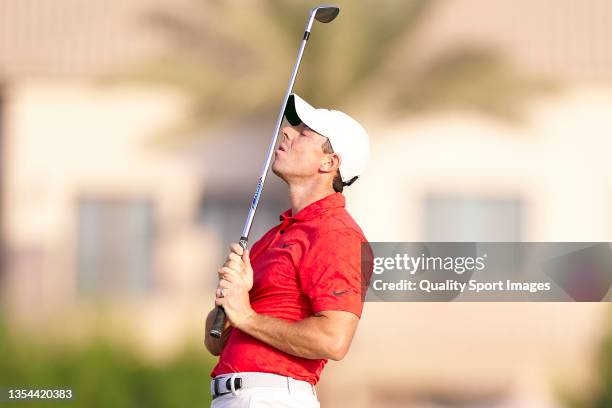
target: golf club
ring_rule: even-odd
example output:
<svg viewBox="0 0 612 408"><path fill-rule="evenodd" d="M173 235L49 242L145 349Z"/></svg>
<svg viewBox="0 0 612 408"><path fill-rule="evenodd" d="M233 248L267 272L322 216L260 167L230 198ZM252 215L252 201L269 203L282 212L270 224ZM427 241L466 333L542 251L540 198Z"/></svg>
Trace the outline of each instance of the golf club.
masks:
<svg viewBox="0 0 612 408"><path fill-rule="evenodd" d="M290 78L288 86L283 99L269 148L257 185L239 242L239 245L246 250L249 235L252 224L259 200L271 162L281 125L284 115L284 111L293 88L304 50L310 35L313 23L315 19L322 23L328 23L334 20L339 13L339 8L335 6L326 6L322 5L311 9L298 53L297 59ZM225 312L223 308L219 306L210 332L211 337L220 338L225 325Z"/></svg>

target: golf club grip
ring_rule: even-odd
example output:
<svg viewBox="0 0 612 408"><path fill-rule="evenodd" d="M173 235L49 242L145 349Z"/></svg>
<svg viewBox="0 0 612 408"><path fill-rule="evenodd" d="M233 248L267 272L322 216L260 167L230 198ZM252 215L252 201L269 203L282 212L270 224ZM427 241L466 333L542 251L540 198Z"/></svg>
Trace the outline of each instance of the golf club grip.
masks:
<svg viewBox="0 0 612 408"><path fill-rule="evenodd" d="M212 327L210 331L210 335L215 338L219 339L221 336L225 325L226 315L224 310L222 306L217 306L216 314L213 323Z"/></svg>
<svg viewBox="0 0 612 408"><path fill-rule="evenodd" d="M221 338L224 329L226 318L226 314L222 306L217 306L216 314L210 332L211 336L218 339ZM239 245L245 250L247 249L248 238L243 236L240 238Z"/></svg>

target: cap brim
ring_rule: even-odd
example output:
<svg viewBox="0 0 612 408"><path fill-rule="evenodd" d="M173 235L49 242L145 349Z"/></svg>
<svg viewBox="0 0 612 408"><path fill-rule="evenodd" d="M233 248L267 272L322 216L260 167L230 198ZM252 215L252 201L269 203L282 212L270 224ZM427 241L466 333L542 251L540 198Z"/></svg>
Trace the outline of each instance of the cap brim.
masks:
<svg viewBox="0 0 612 408"><path fill-rule="evenodd" d="M287 104L284 111L284 115L287 120L292 126L296 126L300 124L301 123L301 119L299 117L295 108L295 99L293 94L291 94L288 99Z"/></svg>
<svg viewBox="0 0 612 408"><path fill-rule="evenodd" d="M285 108L284 115L287 120L292 126L296 126L303 122L310 127L309 121L312 116L312 112L316 109L310 105L297 95L295 94L290 94Z"/></svg>

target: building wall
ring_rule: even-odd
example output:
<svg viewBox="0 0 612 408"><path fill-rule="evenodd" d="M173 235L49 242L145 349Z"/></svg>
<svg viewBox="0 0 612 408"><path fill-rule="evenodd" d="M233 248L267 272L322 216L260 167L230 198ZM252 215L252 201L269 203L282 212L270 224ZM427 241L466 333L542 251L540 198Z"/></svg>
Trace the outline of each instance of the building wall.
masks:
<svg viewBox="0 0 612 408"><path fill-rule="evenodd" d="M176 94L160 89L98 87L93 82L28 80L13 84L8 91L6 111L6 192L3 203L6 210L5 233L7 240L9 277L6 289L6 298L17 316L40 319L60 311L68 311L89 298L79 293L77 276L79 204L87 200L97 202L150 202L153 209L152 284L138 296L146 303L156 297L196 297L207 280L201 275L206 263L204 248L209 246L206 233L195 225L202 188L200 180L175 151L155 145L153 136L158 129L181 113L183 102ZM134 296L130 293L117 293L116 299L127 301Z"/></svg>
<svg viewBox="0 0 612 408"><path fill-rule="evenodd" d="M3 223L4 225L4 178L5 170L4 166L5 162L4 136L5 130L4 103L4 91L3 84L0 84L0 288L1 288L5 275L5 255L4 232Z"/></svg>

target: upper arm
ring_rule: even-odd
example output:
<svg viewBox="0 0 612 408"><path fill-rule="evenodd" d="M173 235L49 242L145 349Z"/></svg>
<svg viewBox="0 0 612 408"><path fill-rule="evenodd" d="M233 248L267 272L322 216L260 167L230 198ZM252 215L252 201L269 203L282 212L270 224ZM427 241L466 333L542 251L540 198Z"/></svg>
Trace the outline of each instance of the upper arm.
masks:
<svg viewBox="0 0 612 408"><path fill-rule="evenodd" d="M300 269L302 283L305 294L309 297L314 314L326 311L339 311L354 314L358 319L361 315L366 286L361 266L361 251L362 239L355 231L348 229L341 229L327 232L314 238L306 260Z"/></svg>
<svg viewBox="0 0 612 408"><path fill-rule="evenodd" d="M366 288L364 276L361 265L361 249L363 237L353 230L348 228L327 231L313 238L306 259L301 265L300 274L302 288L309 299L315 318L319 335L323 336L325 353L333 360L339 360L343 358L348 350L357 327L358 322L361 315Z"/></svg>

